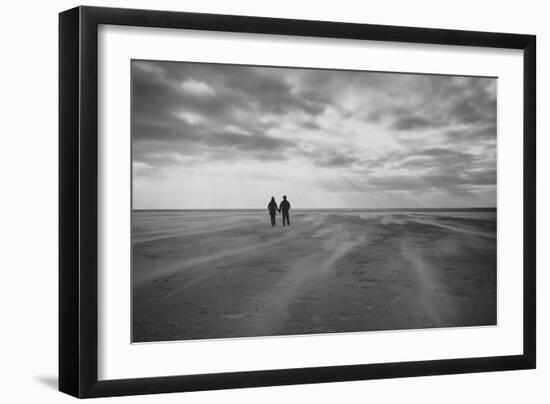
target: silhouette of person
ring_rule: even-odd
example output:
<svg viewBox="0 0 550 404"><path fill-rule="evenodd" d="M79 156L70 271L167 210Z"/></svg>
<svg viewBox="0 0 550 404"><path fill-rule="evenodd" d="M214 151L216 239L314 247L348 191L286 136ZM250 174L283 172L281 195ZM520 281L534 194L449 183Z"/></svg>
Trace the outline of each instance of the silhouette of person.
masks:
<svg viewBox="0 0 550 404"><path fill-rule="evenodd" d="M289 211L291 206L288 200L287 199L287 195L283 196L283 200L280 204L278 211L282 212L283 222L283 226L285 226L285 221L288 226L290 226L289 215Z"/></svg>
<svg viewBox="0 0 550 404"><path fill-rule="evenodd" d="M271 222L272 226L275 226L276 224L276 219L275 221L276 214L278 210L276 202L274 197L272 196L271 200L268 205L267 207L269 214L271 218Z"/></svg>

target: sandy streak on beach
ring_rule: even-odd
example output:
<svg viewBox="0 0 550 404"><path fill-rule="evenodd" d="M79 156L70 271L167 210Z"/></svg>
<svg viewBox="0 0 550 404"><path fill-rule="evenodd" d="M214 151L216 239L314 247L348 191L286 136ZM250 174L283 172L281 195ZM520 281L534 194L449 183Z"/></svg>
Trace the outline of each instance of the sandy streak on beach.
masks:
<svg viewBox="0 0 550 404"><path fill-rule="evenodd" d="M490 218L463 218L444 213L428 215L403 214L363 215L314 212L294 212L290 228L268 226L268 216L262 212L217 212L214 216L188 212L184 218L173 212L168 231L136 238L133 254L133 338L134 342L358 331L488 325L496 324L496 221ZM140 223L154 223L165 218L160 214L147 216L143 213Z"/></svg>

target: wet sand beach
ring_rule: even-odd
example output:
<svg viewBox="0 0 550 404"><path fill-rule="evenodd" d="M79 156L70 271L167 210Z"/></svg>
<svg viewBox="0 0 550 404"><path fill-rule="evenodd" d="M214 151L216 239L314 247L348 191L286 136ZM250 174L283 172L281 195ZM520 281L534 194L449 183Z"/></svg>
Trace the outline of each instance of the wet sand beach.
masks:
<svg viewBox="0 0 550 404"><path fill-rule="evenodd" d="M492 210L428 210L380 211L358 210L292 210L290 227L282 227L281 216L277 216L277 227L271 227L267 211L142 211L133 212L133 266L132 279L133 342L139 342L326 333L492 325L496 325L496 212Z"/></svg>

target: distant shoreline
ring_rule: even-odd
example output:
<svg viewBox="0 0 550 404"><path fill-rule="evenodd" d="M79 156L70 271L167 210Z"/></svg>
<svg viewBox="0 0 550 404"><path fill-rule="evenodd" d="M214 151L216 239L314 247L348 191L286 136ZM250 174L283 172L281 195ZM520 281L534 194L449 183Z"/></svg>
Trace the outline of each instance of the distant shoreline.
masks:
<svg viewBox="0 0 550 404"><path fill-rule="evenodd" d="M459 211L470 212L497 212L497 207L470 207L468 208L292 208L292 211L296 212L303 211L316 211L320 212L343 211L350 212L359 211L363 212L367 211L376 212L384 212L421 211L429 212L438 211L451 211L455 212ZM267 210L265 208L233 208L229 209L133 209L134 212L141 212L139 211L148 212L154 211L163 212L167 212L171 211L176 212L180 211L197 212L195 211L214 212L216 211L221 212L231 211L238 212L254 212Z"/></svg>

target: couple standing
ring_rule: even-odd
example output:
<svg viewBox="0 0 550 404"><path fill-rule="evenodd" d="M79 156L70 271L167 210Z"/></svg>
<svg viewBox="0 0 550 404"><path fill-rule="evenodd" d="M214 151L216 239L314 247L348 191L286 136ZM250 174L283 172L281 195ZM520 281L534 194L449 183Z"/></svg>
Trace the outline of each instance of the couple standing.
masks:
<svg viewBox="0 0 550 404"><path fill-rule="evenodd" d="M272 197L267 207L271 218L271 222L272 226L276 225L275 217L277 212L281 212L283 219L283 226L285 226L285 221L288 226L290 226L289 217L290 204L285 194L278 208L274 197Z"/></svg>

